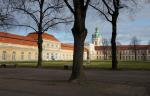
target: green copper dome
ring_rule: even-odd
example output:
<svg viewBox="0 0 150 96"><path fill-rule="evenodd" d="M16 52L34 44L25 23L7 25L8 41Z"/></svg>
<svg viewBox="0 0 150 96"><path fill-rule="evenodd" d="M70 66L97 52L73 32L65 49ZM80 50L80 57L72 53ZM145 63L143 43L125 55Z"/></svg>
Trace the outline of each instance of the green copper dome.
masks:
<svg viewBox="0 0 150 96"><path fill-rule="evenodd" d="M92 34L92 38L101 38L102 37L100 33L99 32L98 27L95 28L95 32L96 33Z"/></svg>

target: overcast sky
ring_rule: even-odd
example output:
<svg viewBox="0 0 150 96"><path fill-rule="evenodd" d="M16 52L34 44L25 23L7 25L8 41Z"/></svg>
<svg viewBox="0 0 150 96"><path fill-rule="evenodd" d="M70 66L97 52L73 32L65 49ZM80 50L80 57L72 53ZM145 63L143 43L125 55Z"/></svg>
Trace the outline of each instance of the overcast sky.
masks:
<svg viewBox="0 0 150 96"><path fill-rule="evenodd" d="M124 13L120 14L118 22L118 31L117 40L123 44L129 44L132 37L135 36L139 39L141 44L147 44L150 39L150 5L146 5L138 12L136 12L133 16L133 14L131 15L130 16L128 12L122 12ZM87 30L88 28L88 35L86 39L86 42L91 42L91 33L92 35L95 31L95 28L98 27L100 32L101 33L103 38L111 39L111 24L108 22L99 17L97 14L92 11L89 11L87 15L86 24ZM56 29L50 30L49 29L48 33L53 35L58 39L63 42L68 43L73 43L73 39L72 34L70 30L71 30L72 26L60 25L55 28ZM13 33L21 35L26 35L31 32L33 32L34 31L26 28L15 28L10 30L12 34Z"/></svg>

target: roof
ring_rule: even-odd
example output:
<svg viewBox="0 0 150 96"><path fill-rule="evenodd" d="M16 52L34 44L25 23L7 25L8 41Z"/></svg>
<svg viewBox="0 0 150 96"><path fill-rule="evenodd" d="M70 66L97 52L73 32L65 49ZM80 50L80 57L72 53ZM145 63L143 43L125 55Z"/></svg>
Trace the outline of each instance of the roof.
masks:
<svg viewBox="0 0 150 96"><path fill-rule="evenodd" d="M37 33L36 32L30 33L26 36L22 36L18 35L5 32L0 32L0 42L5 43L15 44L24 45L33 46L37 46ZM73 52L74 47L75 46L71 43L66 44L68 43L61 43L61 49L68 50L72 50ZM43 38L50 40L59 42L59 40L57 39L52 35L45 33L42 34ZM84 47L84 51L87 51L86 47L85 49Z"/></svg>
<svg viewBox="0 0 150 96"><path fill-rule="evenodd" d="M70 44L65 43L61 43L61 49L68 50L73 50L74 46Z"/></svg>
<svg viewBox="0 0 150 96"><path fill-rule="evenodd" d="M132 46L134 45L121 45L116 47L120 50L129 50L134 47ZM143 49L144 50L150 48L150 45L135 45L136 47L136 49L141 49L139 50ZM103 50L105 48L111 49L111 46L95 46L95 50Z"/></svg>
<svg viewBox="0 0 150 96"><path fill-rule="evenodd" d="M52 35L51 35L47 33L43 33L42 36L43 39L48 39L48 40L60 42L57 38ZM30 33L26 36L32 38L36 40L37 40L38 36L37 32L33 32L31 33Z"/></svg>
<svg viewBox="0 0 150 96"><path fill-rule="evenodd" d="M37 46L37 42L33 39L29 37L17 35L5 32L0 32L0 42L6 43L17 44L24 45Z"/></svg>
<svg viewBox="0 0 150 96"><path fill-rule="evenodd" d="M68 50L73 50L74 49L74 45L71 43L61 43L61 49ZM89 50L86 48L84 48L84 51L87 52Z"/></svg>

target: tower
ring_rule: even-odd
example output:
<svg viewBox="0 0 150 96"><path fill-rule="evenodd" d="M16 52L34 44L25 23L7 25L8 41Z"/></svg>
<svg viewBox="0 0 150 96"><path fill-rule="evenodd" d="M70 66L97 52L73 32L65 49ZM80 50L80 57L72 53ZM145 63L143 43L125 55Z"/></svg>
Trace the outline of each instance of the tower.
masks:
<svg viewBox="0 0 150 96"><path fill-rule="evenodd" d="M102 46L102 36L99 31L98 28L98 27L95 28L95 32L96 33L92 34L92 43L96 46Z"/></svg>

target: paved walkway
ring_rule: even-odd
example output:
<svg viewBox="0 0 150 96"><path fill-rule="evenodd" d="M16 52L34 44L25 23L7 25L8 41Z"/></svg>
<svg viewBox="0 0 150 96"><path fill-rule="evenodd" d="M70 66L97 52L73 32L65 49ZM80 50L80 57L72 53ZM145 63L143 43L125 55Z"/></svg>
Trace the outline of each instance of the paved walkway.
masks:
<svg viewBox="0 0 150 96"><path fill-rule="evenodd" d="M67 81L69 77L71 72L67 70L58 70L46 69L26 68L0 68L0 96L150 96L150 71L116 71L96 70L87 70L85 71L86 77L87 82L82 84L68 83Z"/></svg>

